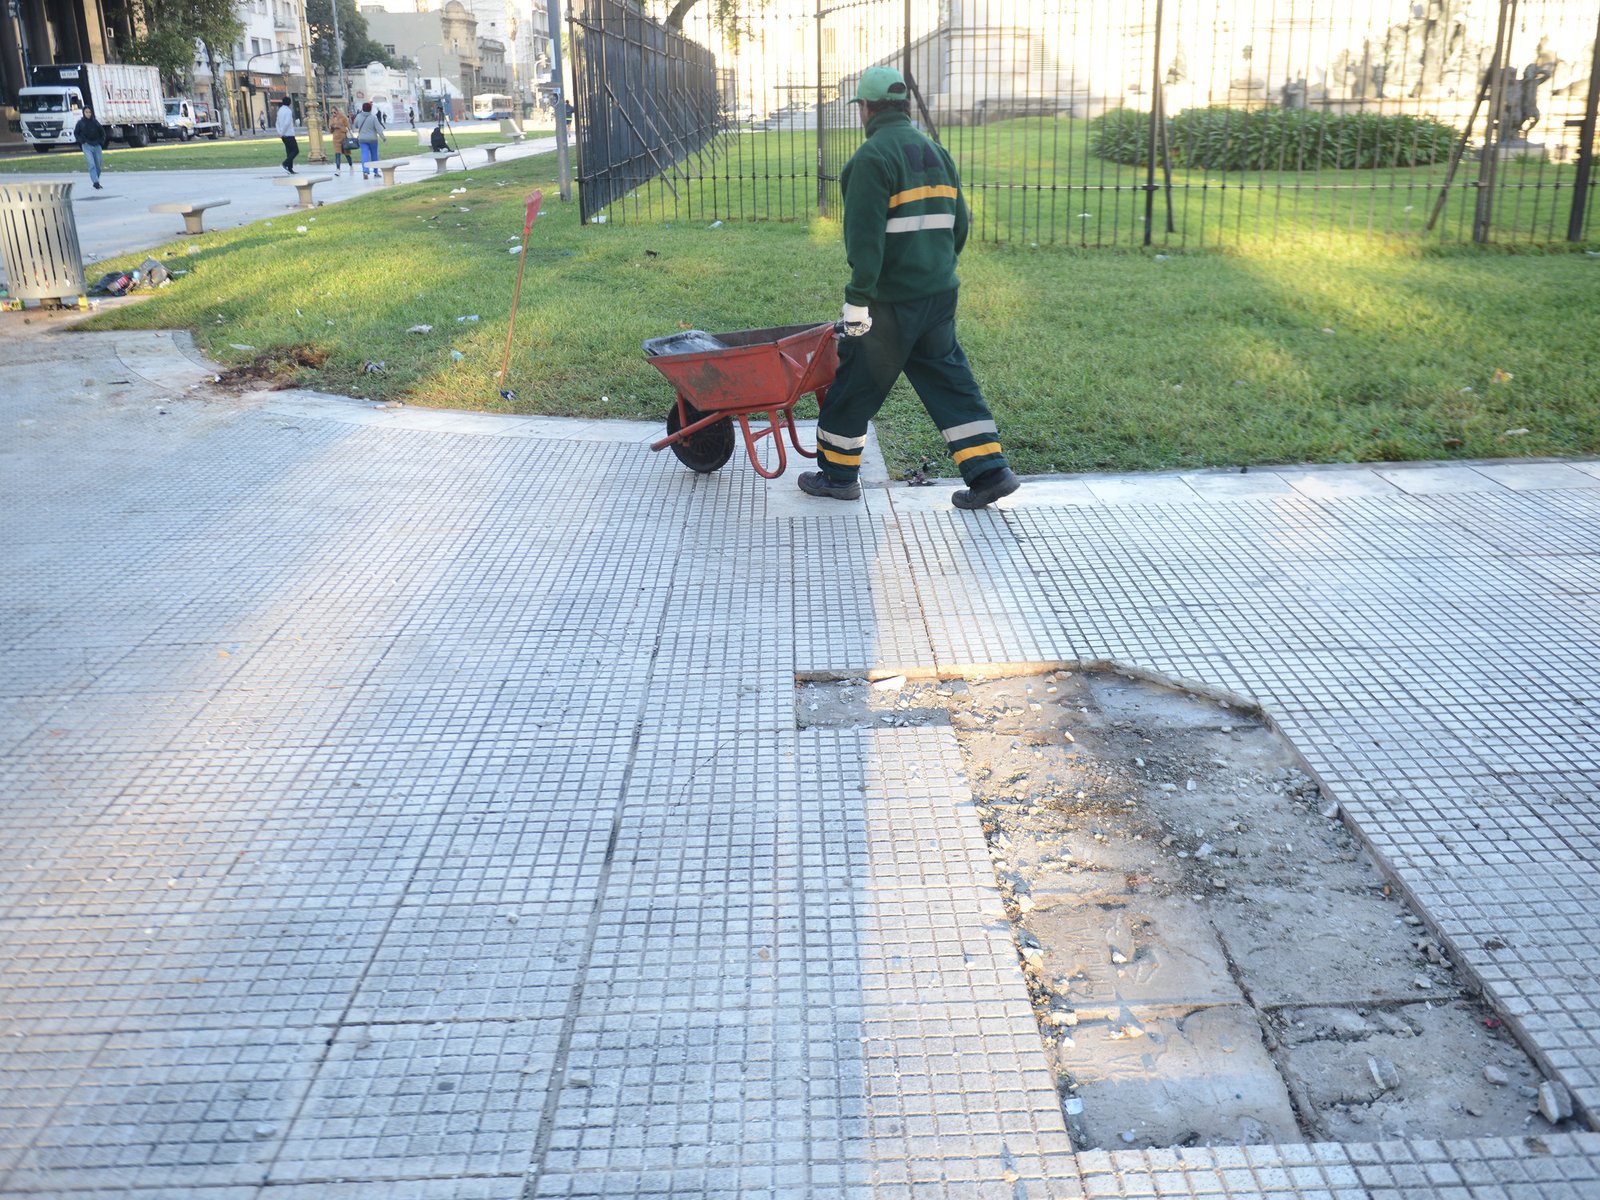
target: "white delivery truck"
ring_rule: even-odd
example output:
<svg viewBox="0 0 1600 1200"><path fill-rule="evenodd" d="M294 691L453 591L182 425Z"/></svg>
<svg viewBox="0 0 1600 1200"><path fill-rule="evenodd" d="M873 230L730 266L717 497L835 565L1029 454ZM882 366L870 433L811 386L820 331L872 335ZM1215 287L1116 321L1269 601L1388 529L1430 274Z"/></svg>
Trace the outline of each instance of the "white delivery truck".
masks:
<svg viewBox="0 0 1600 1200"><path fill-rule="evenodd" d="M110 140L126 142L129 146L143 146L164 136L166 115L158 69L153 66L89 63L34 66L29 85L18 91L18 106L24 139L41 153L55 146L73 146L73 129L85 106L92 109L97 119L106 127Z"/></svg>
<svg viewBox="0 0 1600 1200"><path fill-rule="evenodd" d="M170 97L165 99L165 125L164 136L169 139L186 141L203 136L216 140L220 135L220 126L205 103L182 97Z"/></svg>

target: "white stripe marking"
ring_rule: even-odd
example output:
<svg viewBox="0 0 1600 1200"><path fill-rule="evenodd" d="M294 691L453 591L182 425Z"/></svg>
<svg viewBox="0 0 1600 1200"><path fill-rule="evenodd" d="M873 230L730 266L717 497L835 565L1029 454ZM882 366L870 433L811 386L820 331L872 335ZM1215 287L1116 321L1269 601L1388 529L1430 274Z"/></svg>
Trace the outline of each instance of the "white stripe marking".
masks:
<svg viewBox="0 0 1600 1200"><path fill-rule="evenodd" d="M953 443L958 440L982 434L997 434L997 425L992 421L974 421L945 429L941 431L948 443Z"/></svg>
<svg viewBox="0 0 1600 1200"><path fill-rule="evenodd" d="M953 229L956 215L947 213L934 213L916 216L893 218L887 221L885 228L886 233L910 232L931 229Z"/></svg>
<svg viewBox="0 0 1600 1200"><path fill-rule="evenodd" d="M818 438L838 448L849 450L862 449L867 444L867 437L847 438L818 429Z"/></svg>

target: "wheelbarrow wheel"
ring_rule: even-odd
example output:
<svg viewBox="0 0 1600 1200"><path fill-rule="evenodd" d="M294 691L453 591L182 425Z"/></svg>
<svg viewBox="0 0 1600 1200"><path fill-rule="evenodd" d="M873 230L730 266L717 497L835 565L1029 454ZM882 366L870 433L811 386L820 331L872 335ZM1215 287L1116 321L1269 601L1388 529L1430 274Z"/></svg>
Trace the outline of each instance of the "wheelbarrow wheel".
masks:
<svg viewBox="0 0 1600 1200"><path fill-rule="evenodd" d="M731 418L724 418L689 436L671 443L671 450L681 462L695 472L704 474L716 471L728 462L735 448L735 434ZM668 437L673 436L684 427L679 404L675 403L669 407L666 423ZM699 420L705 415L693 407L686 398L680 398L690 424Z"/></svg>

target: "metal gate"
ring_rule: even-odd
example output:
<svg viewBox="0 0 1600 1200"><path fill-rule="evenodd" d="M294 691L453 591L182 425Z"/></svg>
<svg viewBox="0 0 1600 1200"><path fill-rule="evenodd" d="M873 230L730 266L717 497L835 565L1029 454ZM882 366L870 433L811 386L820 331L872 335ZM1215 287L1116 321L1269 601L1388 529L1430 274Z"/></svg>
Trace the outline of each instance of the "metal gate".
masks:
<svg viewBox="0 0 1600 1200"><path fill-rule="evenodd" d="M583 62L579 82L585 216L606 212L614 219L792 219L836 211L838 171L862 138L848 96L867 65L893 64L912 81L917 120L950 149L962 173L978 239L1036 244L1209 246L1312 237L1542 243L1596 236L1595 138L1600 86L1600 13L1594 0L1281 0L839 0L756 0L726 25L709 2L692 10L684 41L699 76L642 65L657 34L627 33L614 40L630 49L614 63L593 49L595 33L625 7L616 0L582 0L572 31ZM662 89L622 102L638 86ZM648 114L663 128L649 138Z"/></svg>

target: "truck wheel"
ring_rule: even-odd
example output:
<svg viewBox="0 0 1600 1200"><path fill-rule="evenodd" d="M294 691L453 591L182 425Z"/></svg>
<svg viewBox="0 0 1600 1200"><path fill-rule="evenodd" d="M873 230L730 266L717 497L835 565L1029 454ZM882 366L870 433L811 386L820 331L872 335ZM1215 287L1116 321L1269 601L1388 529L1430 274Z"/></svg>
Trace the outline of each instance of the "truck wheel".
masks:
<svg viewBox="0 0 1600 1200"><path fill-rule="evenodd" d="M33 148L35 152L40 154L47 153L52 147L46 144L35 144Z"/></svg>
<svg viewBox="0 0 1600 1200"><path fill-rule="evenodd" d="M193 130L186 128L180 130L180 141L186 143L192 139L194 135Z"/></svg>
<svg viewBox="0 0 1600 1200"><path fill-rule="evenodd" d="M131 127L126 130L125 143L131 148L142 148L149 144L148 134L141 128Z"/></svg>

